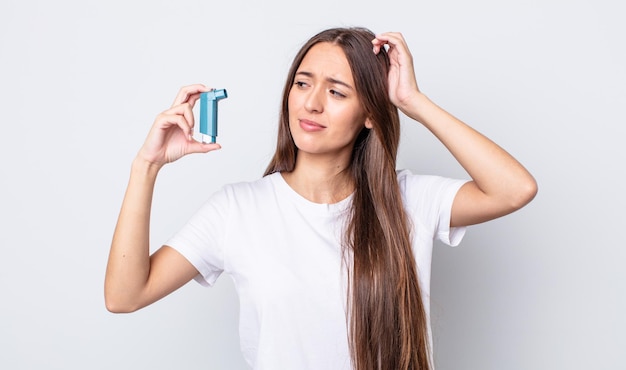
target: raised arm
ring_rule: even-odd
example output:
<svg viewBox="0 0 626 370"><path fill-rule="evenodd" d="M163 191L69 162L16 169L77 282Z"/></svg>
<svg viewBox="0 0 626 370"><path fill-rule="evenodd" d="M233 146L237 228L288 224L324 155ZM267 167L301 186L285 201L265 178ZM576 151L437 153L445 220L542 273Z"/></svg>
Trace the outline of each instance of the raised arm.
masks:
<svg viewBox="0 0 626 370"><path fill-rule="evenodd" d="M149 235L150 215L154 187L158 173L164 165L191 153L204 153L221 148L218 144L205 144L197 142L192 138L194 121L192 109L201 92L210 90L202 85L190 85L180 90L171 108L158 115L143 145L132 164L130 178L113 237L105 277L105 301L107 309L112 312L131 312L150 304L182 286L197 274L197 270L181 255L173 249L166 247L160 249L150 257Z"/></svg>
<svg viewBox="0 0 626 370"><path fill-rule="evenodd" d="M524 206L533 199L537 191L537 184L533 177L519 162L503 149L483 135L439 107L419 91L414 72L412 56L402 35L398 33L385 33L379 35L372 41L375 53L379 52L380 48L387 44L391 65L389 76L389 92L392 102L409 117L421 123L437 137L468 173L472 179L459 190L452 207L451 226L462 226L484 222L510 213Z"/></svg>

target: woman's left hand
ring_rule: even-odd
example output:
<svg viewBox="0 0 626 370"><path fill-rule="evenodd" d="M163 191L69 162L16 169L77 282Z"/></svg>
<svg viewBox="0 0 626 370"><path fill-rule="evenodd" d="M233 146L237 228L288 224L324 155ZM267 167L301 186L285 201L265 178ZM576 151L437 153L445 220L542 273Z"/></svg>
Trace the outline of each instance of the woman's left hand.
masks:
<svg viewBox="0 0 626 370"><path fill-rule="evenodd" d="M473 179L460 188L454 200L451 211L450 226L464 226L484 222L510 213L522 207L533 199L537 191L537 184L531 174L513 157L492 141L435 104L419 91L416 81L412 57L401 33L385 33L378 35L372 41L374 53L378 53L387 44L390 63L389 80L389 98L407 116L419 122L436 136Z"/></svg>
<svg viewBox="0 0 626 370"><path fill-rule="evenodd" d="M393 32L388 32L377 35L372 41L374 54L378 54L385 44L389 46L387 51L390 60L389 83L389 96L393 104L406 113L415 97L420 93L416 80L413 63L413 58L401 33Z"/></svg>

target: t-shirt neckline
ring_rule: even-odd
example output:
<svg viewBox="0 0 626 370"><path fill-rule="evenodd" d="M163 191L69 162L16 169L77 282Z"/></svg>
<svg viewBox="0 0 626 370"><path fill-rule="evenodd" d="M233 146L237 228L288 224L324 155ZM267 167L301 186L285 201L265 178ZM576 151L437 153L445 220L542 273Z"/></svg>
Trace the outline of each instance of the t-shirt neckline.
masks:
<svg viewBox="0 0 626 370"><path fill-rule="evenodd" d="M353 193L340 201L335 203L316 203L307 199L298 193L288 184L280 173L277 172L270 175L270 177L277 188L281 189L298 207L322 215L337 214L346 211L351 203L353 197Z"/></svg>

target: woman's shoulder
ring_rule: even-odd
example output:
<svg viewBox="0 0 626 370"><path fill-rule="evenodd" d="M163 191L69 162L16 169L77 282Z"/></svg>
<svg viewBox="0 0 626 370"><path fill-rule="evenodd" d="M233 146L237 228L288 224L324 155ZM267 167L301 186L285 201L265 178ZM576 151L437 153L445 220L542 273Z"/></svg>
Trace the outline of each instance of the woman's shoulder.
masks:
<svg viewBox="0 0 626 370"><path fill-rule="evenodd" d="M397 169L396 172L398 182L402 190L407 190L411 188L422 187L426 187L435 185L440 182L446 182L454 179L451 179L437 175L416 173L409 169Z"/></svg>
<svg viewBox="0 0 626 370"><path fill-rule="evenodd" d="M468 180L451 178L438 175L426 174L419 174L407 169L396 170L398 182L401 192L405 197L412 198L416 198L422 200L436 198L438 194L447 193L454 193Z"/></svg>
<svg viewBox="0 0 626 370"><path fill-rule="evenodd" d="M270 192L274 190L276 178L275 177L280 175L279 173L275 173L257 179L230 183L223 186L221 191L229 195L240 197L248 195L258 196L264 193Z"/></svg>
<svg viewBox="0 0 626 370"><path fill-rule="evenodd" d="M265 200L270 199L275 187L274 183L273 175L269 175L257 179L251 180L228 183L221 186L208 197L204 203L203 208L207 209L213 212L218 209L224 212L231 212L237 209L246 209Z"/></svg>

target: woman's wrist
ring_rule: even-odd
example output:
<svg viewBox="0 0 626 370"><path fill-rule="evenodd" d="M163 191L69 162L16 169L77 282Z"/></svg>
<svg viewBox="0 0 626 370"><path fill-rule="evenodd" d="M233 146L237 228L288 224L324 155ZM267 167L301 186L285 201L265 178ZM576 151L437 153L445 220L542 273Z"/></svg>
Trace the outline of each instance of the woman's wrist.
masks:
<svg viewBox="0 0 626 370"><path fill-rule="evenodd" d="M424 124L427 116L427 112L431 107L434 103L424 94L418 91L410 98L404 106L400 107L401 111L406 115L412 119L421 123Z"/></svg>
<svg viewBox="0 0 626 370"><path fill-rule="evenodd" d="M146 176L155 177L163 166L162 164L158 164L149 161L143 158L139 155L137 155L132 162L131 167L131 172L134 174Z"/></svg>

